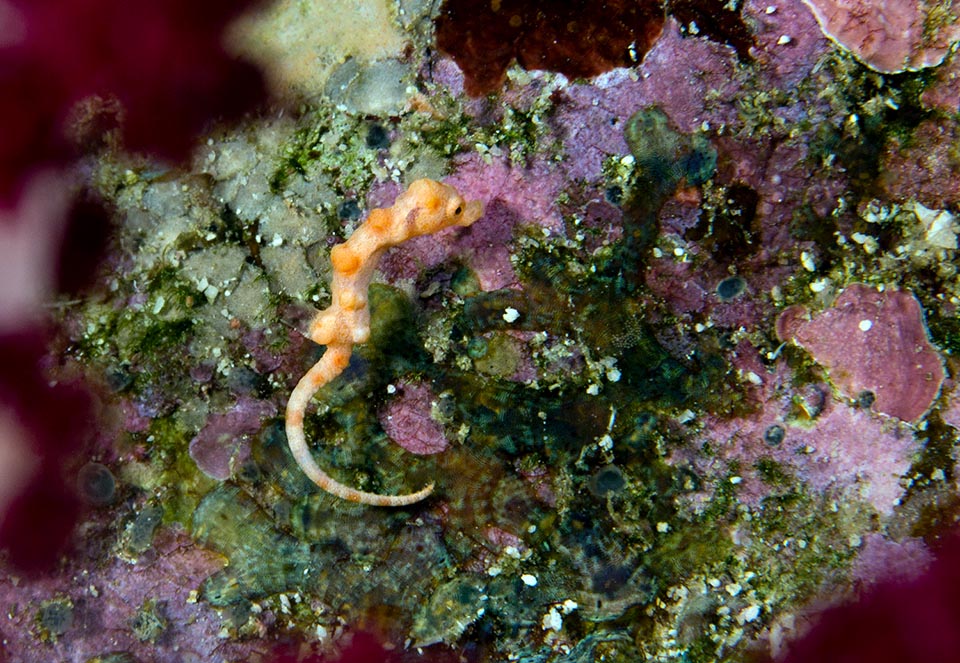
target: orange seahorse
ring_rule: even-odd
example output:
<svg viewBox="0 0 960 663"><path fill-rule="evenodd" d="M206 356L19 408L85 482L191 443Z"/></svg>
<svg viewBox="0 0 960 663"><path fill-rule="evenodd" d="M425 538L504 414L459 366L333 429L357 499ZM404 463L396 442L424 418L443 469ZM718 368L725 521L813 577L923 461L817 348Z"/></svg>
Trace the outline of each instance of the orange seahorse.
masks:
<svg viewBox="0 0 960 663"><path fill-rule="evenodd" d="M320 488L343 499L375 506L403 506L422 500L432 493L434 483L429 484L417 492L398 495L385 495L357 490L335 480L317 465L308 449L303 428L306 407L318 390L339 375L349 363L353 345L366 342L370 333L370 313L367 305L368 289L379 258L385 250L410 238L433 233L450 226L469 226L483 214L481 201L465 201L454 187L428 179L414 181L396 200L392 207L373 209L365 220L345 242L334 247L331 252L333 275L331 287L332 301L329 307L317 313L310 324L309 338L327 348L319 361L304 374L290 395L286 410L286 433L290 450L301 469Z"/></svg>

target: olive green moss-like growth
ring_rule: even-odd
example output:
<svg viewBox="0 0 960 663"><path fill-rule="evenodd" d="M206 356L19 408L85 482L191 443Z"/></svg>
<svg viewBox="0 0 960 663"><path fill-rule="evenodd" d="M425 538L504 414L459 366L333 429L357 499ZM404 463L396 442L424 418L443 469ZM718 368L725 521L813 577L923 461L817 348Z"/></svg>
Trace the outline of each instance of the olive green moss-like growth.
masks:
<svg viewBox="0 0 960 663"><path fill-rule="evenodd" d="M813 140L809 141L811 167L834 169L845 175L858 199L868 199L872 197L884 149L891 137L908 142L916 127L930 112L920 103L920 96L934 77L934 70L927 70L900 77L882 77L835 51L823 61L822 73L805 81L803 86L818 86L815 95L831 104L834 117L843 118L843 124L821 123L815 128ZM808 91L801 91L802 96L810 95Z"/></svg>
<svg viewBox="0 0 960 663"><path fill-rule="evenodd" d="M341 191L346 192L367 189L374 178L377 151L366 144L365 120L336 111L326 105L322 105L305 114L302 124L283 148L274 171L269 178L270 191L276 195L283 195L291 177L296 174L308 180L320 174L331 177Z"/></svg>
<svg viewBox="0 0 960 663"><path fill-rule="evenodd" d="M308 176L313 163L321 157L321 139L328 129L327 124L318 120L323 114L317 113L318 122L314 124L309 124L297 130L292 138L283 149L282 154L276 169L269 179L270 191L276 195L282 195L291 175Z"/></svg>
<svg viewBox="0 0 960 663"><path fill-rule="evenodd" d="M551 96L555 87L549 81L540 87L540 93L521 107L504 104L498 120L481 126L463 114L458 101L446 95L440 95L435 107L426 112L410 114L400 123L401 139L408 143L411 157L418 153L417 146L421 145L428 148L441 157L448 158L464 151L475 150L484 155L498 156L505 154L514 166L524 167L532 155L546 153L550 148L543 142L550 132L548 121L555 108Z"/></svg>
<svg viewBox="0 0 960 663"><path fill-rule="evenodd" d="M187 341L195 325L192 310L205 300L193 284L186 281L175 267L162 266L145 276L146 288L146 300L139 308L129 307L118 309L91 304L88 309L86 332L74 348L79 355L93 359L113 359L128 363L135 357L140 361L155 359L164 362L163 353L178 349Z"/></svg>
<svg viewBox="0 0 960 663"><path fill-rule="evenodd" d="M437 155L448 158L467 150L469 145L472 132L469 128L470 124L468 118L459 111L450 109L450 114L437 117L426 114L414 114L405 119L401 125L402 133L406 140L414 144L420 144Z"/></svg>
<svg viewBox="0 0 960 663"><path fill-rule="evenodd" d="M960 317L953 315L934 314L932 315L928 312L926 320L928 329L933 343L942 349L949 355L960 355Z"/></svg>
<svg viewBox="0 0 960 663"><path fill-rule="evenodd" d="M794 484L795 480L791 473L780 463L768 457L761 457L755 461L754 466L762 480L768 485L775 488L785 488Z"/></svg>
<svg viewBox="0 0 960 663"><path fill-rule="evenodd" d="M550 94L551 88L547 86L541 90L541 94L526 108L506 107L501 122L490 127L490 132L485 139L485 144L507 151L512 164L521 167L527 164L532 155L546 153L551 149L543 142L547 135L548 121L554 109Z"/></svg>
<svg viewBox="0 0 960 663"><path fill-rule="evenodd" d="M871 530L872 509L861 504L842 504L821 495L812 495L805 492L792 492L764 499L762 511L754 512L750 527L755 537L747 549L746 564L762 561L769 570L759 591L776 605L796 605L811 597L827 583L844 578L851 562L857 556L860 533ZM774 556L769 555L769 545L781 544L781 554Z"/></svg>

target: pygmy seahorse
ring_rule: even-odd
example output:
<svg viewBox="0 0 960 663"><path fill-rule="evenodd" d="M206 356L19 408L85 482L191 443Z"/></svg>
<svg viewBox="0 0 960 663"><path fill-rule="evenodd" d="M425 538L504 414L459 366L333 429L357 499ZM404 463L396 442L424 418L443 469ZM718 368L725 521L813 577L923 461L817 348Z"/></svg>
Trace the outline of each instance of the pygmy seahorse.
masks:
<svg viewBox="0 0 960 663"><path fill-rule="evenodd" d="M379 258L386 249L413 237L434 233L451 226L469 226L483 214L481 201L465 201L454 187L428 179L422 179L413 182L396 200L392 207L373 209L365 220L345 242L333 247L331 254L333 273L331 288L332 301L329 307L317 313L310 324L309 338L327 348L317 363L304 374L290 395L286 410L286 433L290 450L301 469L320 488L343 499L375 506L402 506L417 502L431 494L434 484L429 484L417 492L391 496L357 490L335 480L319 467L310 454L302 427L307 406L318 390L339 375L349 363L353 345L366 342L370 334L370 313L367 305L368 288Z"/></svg>

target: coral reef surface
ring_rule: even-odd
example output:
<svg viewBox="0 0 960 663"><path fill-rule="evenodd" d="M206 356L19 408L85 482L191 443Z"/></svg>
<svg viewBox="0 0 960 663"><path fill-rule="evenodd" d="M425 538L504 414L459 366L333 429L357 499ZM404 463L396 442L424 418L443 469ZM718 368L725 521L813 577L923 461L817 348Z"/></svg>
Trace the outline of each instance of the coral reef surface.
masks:
<svg viewBox="0 0 960 663"><path fill-rule="evenodd" d="M956 649L957 552L960 313L960 129L956 10L948 2L779 0L634 2L391 1L227 3L8 0L0 3L0 464L0 659L3 663L408 661L488 663L941 660ZM332 284L331 250L422 177L445 182L485 210L471 225L414 238L385 252L364 295ZM342 501L313 485L289 452L283 412L295 384L325 351L308 334L317 309L354 310L369 308L369 330L310 401L301 423L309 453L335 481L371 494L393 495L433 483L427 499L388 508Z"/></svg>

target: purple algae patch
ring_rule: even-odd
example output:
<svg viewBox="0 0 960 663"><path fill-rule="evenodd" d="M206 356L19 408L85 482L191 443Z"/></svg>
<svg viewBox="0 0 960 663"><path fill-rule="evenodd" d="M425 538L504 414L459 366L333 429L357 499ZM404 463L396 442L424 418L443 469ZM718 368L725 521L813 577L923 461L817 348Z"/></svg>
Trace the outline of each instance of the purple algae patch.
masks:
<svg viewBox="0 0 960 663"><path fill-rule="evenodd" d="M240 464L248 458L250 453L250 436L259 431L265 418L276 414L276 408L272 403L246 398L240 398L234 407L225 413L211 415L203 429L190 442L189 453L201 471L208 476L221 481L229 478Z"/></svg>
<svg viewBox="0 0 960 663"><path fill-rule="evenodd" d="M776 327L781 340L791 340L809 352L827 371L833 384L847 397L861 401L865 391L873 395L872 407L876 411L909 422L916 421L930 408L937 396L944 378L944 370L939 353L929 341L920 304L912 293L901 290L879 290L863 284L852 284L845 289L830 308L808 320L796 308L784 311Z"/></svg>
<svg viewBox="0 0 960 663"><path fill-rule="evenodd" d="M782 412L774 405L747 419L708 418L709 441L717 451L715 458L695 457L692 462L705 476L722 477L728 461L736 459L742 464L741 481L738 485L738 501L757 506L770 491L756 468L758 459L765 458L779 463L814 492L838 495L847 500L862 499L869 503L881 514L890 514L903 493L899 478L909 470L917 445L915 438L900 428L886 426L883 421L863 410L838 403L829 404L811 427L794 426L785 419L790 405L786 402ZM783 431L775 434L777 425ZM674 462L682 460L679 453Z"/></svg>
<svg viewBox="0 0 960 663"><path fill-rule="evenodd" d="M380 422L389 437L406 450L416 455L429 455L439 453L447 449L449 443L440 424L431 417L432 403L437 397L429 386L421 383L403 385L401 394L389 403L380 416Z"/></svg>

